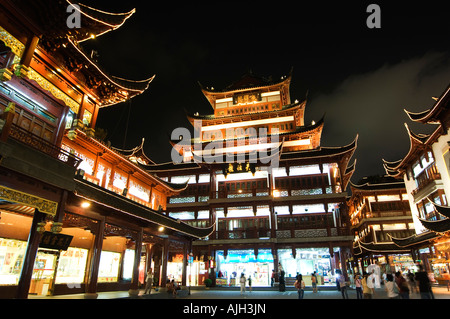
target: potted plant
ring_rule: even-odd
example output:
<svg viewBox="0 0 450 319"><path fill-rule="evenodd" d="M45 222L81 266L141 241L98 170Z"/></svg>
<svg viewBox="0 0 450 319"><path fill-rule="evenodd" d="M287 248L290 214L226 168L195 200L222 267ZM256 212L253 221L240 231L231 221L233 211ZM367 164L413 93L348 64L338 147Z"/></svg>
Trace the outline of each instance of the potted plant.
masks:
<svg viewBox="0 0 450 319"><path fill-rule="evenodd" d="M206 278L204 281L204 283L207 288L207 289L212 286L212 280L210 278Z"/></svg>

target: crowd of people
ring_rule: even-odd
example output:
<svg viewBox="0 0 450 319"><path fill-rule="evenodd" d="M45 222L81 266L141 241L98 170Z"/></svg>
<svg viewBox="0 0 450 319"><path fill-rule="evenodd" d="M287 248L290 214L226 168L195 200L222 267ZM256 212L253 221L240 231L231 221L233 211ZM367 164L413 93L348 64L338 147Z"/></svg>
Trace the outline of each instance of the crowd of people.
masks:
<svg viewBox="0 0 450 319"><path fill-rule="evenodd" d="M405 274L399 271L392 273L387 273L382 276L383 278L376 274L373 269L370 273L364 272L361 276L358 272L355 277L355 287L357 299L370 299L374 298L375 292L375 288L381 288L377 281L382 279L388 299L409 299L411 293L420 293L421 299L434 299L430 280L426 271L425 272L421 265L419 271L414 274L409 271ZM337 271L338 275L336 280L338 289L340 290L344 299L348 299L347 287L349 286L349 283L341 273Z"/></svg>
<svg viewBox="0 0 450 319"><path fill-rule="evenodd" d="M414 274L409 271L405 274L399 271L392 273L387 273L381 276L372 269L370 273L366 272L362 274L357 273L354 278L355 288L357 299L372 299L375 297L376 289L381 287L382 282L388 298L393 299L409 299L411 293L419 293L422 299L434 299L431 282L426 271L420 266L419 271ZM336 270L336 287L341 292L343 299L348 299L348 288L351 284L345 277L340 270ZM299 299L303 299L305 286L302 275L299 274L294 285L298 292ZM312 286L313 292L317 292L317 286L312 279Z"/></svg>

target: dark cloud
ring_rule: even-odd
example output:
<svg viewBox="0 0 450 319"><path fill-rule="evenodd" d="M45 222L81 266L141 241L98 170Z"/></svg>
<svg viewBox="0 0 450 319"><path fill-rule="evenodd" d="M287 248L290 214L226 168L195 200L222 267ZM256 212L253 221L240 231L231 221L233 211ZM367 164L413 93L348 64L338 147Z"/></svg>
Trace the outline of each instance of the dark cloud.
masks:
<svg viewBox="0 0 450 319"><path fill-rule="evenodd" d="M403 109L411 111L422 111L431 107L434 103L433 96L438 98L449 84L450 64L449 54L444 53L428 53L428 54L394 64L386 65L372 72L350 76L330 93L317 96L308 105L306 113L313 114L318 117L321 112L326 112L326 118L322 146L336 146L348 143L358 134L358 148L355 154L357 161L357 171L354 176L354 182L365 175L385 173L382 167L382 158L392 161L400 159L406 154L409 148L409 139L404 124L407 123L416 133L429 133L432 127L412 123L407 116Z"/></svg>
<svg viewBox="0 0 450 319"><path fill-rule="evenodd" d="M402 1L377 1L381 8L381 29L368 29L366 23L368 1L345 1L297 3L283 2L274 4L242 1L215 1L165 2L156 4L152 1L131 0L127 1L87 0L84 2L105 11L123 12L136 7L136 13L119 29L84 44L88 50L94 48L99 52L101 65L111 74L137 80L157 74L147 92L132 100L130 104L121 104L101 110L97 125L108 130L108 137L115 146L135 147L145 136L147 154L157 162L170 161L169 136L172 130L180 126L190 128L183 109L208 115L213 111L200 90L198 81L207 86L222 88L236 80L249 69L259 74L276 78L287 74L293 66L294 71L291 86L291 100L303 99L308 91L306 122L316 121L326 114L322 146L341 146L350 143L359 134L358 147L355 156L358 160L355 180L360 176L383 173L381 158L396 160L402 158L410 146L403 123L409 120L403 110L421 111L433 104L432 96L440 95L450 80L449 55L450 50L448 12L445 2L430 0L420 5ZM427 128L412 128L423 133Z"/></svg>

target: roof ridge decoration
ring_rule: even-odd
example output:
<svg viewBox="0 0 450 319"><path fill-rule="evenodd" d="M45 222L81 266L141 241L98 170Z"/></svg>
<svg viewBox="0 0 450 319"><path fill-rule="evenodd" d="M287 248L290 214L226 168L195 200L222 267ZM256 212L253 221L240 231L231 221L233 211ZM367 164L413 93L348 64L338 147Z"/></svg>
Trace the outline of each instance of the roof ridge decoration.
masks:
<svg viewBox="0 0 450 319"><path fill-rule="evenodd" d="M355 138L350 144L342 146L334 147L329 147L323 146L317 147L319 148L291 152L282 154L282 156L284 155L288 156L290 155L291 157L297 155L297 154L301 157L306 154L311 153L324 153L323 155L319 155L319 157L323 157L331 155L336 155L343 154L347 152L352 151L354 152L357 146L357 142L359 137L358 133Z"/></svg>
<svg viewBox="0 0 450 319"><path fill-rule="evenodd" d="M448 206L439 205L435 203L429 198L427 199L433 204L435 208L438 212L439 213L444 216L448 218L450 218L450 207Z"/></svg>
<svg viewBox="0 0 450 319"><path fill-rule="evenodd" d="M389 234L387 234L396 245L400 247L406 247L423 242L427 242L431 239L438 237L438 236L435 232L431 231L419 234L414 234L408 237L402 238L396 238Z"/></svg>
<svg viewBox="0 0 450 319"><path fill-rule="evenodd" d="M439 98L432 98L436 101L432 107L427 110L420 112L411 112L404 109L405 112L412 121L421 123L426 124L441 124L437 117L441 111L445 108L445 104L449 102L450 96L450 86L449 84Z"/></svg>
<svg viewBox="0 0 450 319"><path fill-rule="evenodd" d="M369 182L362 184L356 184L352 182L350 182L350 185L355 188L358 189L365 189L363 188L369 189L373 189L370 187L377 188L382 187L386 185L387 186L392 186L401 185L404 189L405 185L404 182L399 180L399 181L386 182L378 183L373 183Z"/></svg>
<svg viewBox="0 0 450 319"><path fill-rule="evenodd" d="M106 79L114 85L120 89L126 92L130 91L135 94L131 97L141 94L149 87L151 82L152 82L156 75L151 76L151 77L144 80L140 80L136 81L132 80L128 80L118 77L109 75L104 72L97 63L91 60L71 37L67 37L68 42L77 52L83 56L85 60L89 62L90 65ZM99 105L103 107L109 106L115 104L113 100L113 102ZM127 93L125 97L130 98Z"/></svg>
<svg viewBox="0 0 450 319"><path fill-rule="evenodd" d="M213 87L209 88L204 86L199 82L200 87L203 92L214 93L220 94L221 93L231 92L235 92L252 89L258 89L264 87L281 84L282 83L291 81L293 72L293 68L292 68L287 76L282 76L279 81L274 81L271 76L260 76L256 75L250 70L243 74L240 79L235 81L229 85L222 89L217 90ZM240 87L232 88L235 86L245 77L252 77L253 79L257 79L262 82L263 85L252 85L244 87Z"/></svg>
<svg viewBox="0 0 450 319"><path fill-rule="evenodd" d="M136 9L134 8L128 12L122 13L113 13L100 10L83 4L78 2L78 3L68 0L65 1L71 6L81 14L86 17L107 27L107 29L102 32L94 35L97 37L116 29L120 28L126 21L129 18L135 13ZM76 41L81 42L94 38L92 34L85 37ZM106 21L111 20L118 19L115 23L112 21Z"/></svg>
<svg viewBox="0 0 450 319"><path fill-rule="evenodd" d="M406 129L410 140L410 147L406 155L401 159L394 162L389 162L382 159L384 168L388 176L397 177L401 174L401 168L405 162L413 153L415 151L422 149L432 135L424 134L416 134L412 132L407 123L404 123Z"/></svg>
<svg viewBox="0 0 450 319"><path fill-rule="evenodd" d="M153 160L152 160L145 154L144 149L144 144L145 138L142 138L141 144L131 149L126 150L117 148L111 146L111 149L119 153L126 158L134 163L138 164L144 164L146 165L151 164L155 164Z"/></svg>
<svg viewBox="0 0 450 319"><path fill-rule="evenodd" d="M428 198L428 199L434 206L438 213L445 217L444 219L437 220L433 221L425 220L421 218L418 218L424 227L439 234L443 234L450 231L450 207L448 206L438 205Z"/></svg>
<svg viewBox="0 0 450 319"><path fill-rule="evenodd" d="M189 119L217 120L230 119L242 117L258 115L263 114L271 114L278 113L295 109L297 107L306 106L307 99L299 101L297 100L289 104L283 105L281 109L267 111L250 113L245 113L226 116L222 116L216 117L214 113L205 115L199 115L198 112L192 113L188 111L185 107L183 108L185 113L188 118ZM324 114L323 118L325 116L325 112Z"/></svg>

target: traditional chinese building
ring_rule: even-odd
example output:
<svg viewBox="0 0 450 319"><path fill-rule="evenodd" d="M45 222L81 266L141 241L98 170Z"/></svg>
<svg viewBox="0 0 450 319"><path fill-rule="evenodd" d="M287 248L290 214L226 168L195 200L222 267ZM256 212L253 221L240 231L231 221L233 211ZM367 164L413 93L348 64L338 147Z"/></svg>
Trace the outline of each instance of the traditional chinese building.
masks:
<svg viewBox="0 0 450 319"><path fill-rule="evenodd" d="M381 268L381 273L393 273L397 271L415 271L416 266L412 254L416 253L407 248L397 246L391 238L406 238L415 234L415 230L405 187L404 181L386 176L373 176L364 178L358 184L350 183L351 191L351 196L347 201L352 230L354 234L353 261L361 275L369 265L378 264Z"/></svg>
<svg viewBox="0 0 450 319"><path fill-rule="evenodd" d="M0 4L0 258L0 297L5 298L27 298L28 294L36 295L85 293L87 297L95 297L98 291L125 290L135 293L144 280L145 270L153 268L157 284L166 282L169 266L174 258L183 265L176 279L185 285L187 256L193 238L203 238L212 231L208 228L200 229L163 214L168 197L179 194L186 188L186 184L176 184L164 181L142 168L140 164L152 164L143 151L143 144L129 150L113 148L95 137L95 125L100 108L124 102L146 91L154 76L142 81L134 81L112 76L105 72L92 56L83 50L82 44L119 27L135 12L110 13L67 1L45 0L34 1L6 0ZM70 28L68 24L69 11L79 17L80 25Z"/></svg>
<svg viewBox="0 0 450 319"><path fill-rule="evenodd" d="M425 111L417 113L405 111L411 120L418 123L429 125L434 128L430 134L416 134L406 125L407 132L410 140L410 149L404 158L395 162L383 161L386 172L391 176L404 179L411 211L415 226L416 232L413 236L402 239L393 239L396 244L401 246L415 249L419 251L417 259L422 261L430 273L433 273L437 280L443 280L444 273L447 279L449 271L448 264L450 250L448 248L448 233L450 229L448 215L448 195L450 191L448 129L450 123L448 110L450 97L450 87L447 87L440 97L435 99L435 103Z"/></svg>
<svg viewBox="0 0 450 319"><path fill-rule="evenodd" d="M194 284L201 284L211 269L219 274L215 284L236 284L235 277L243 272L253 277L253 285L269 286L272 271L277 273L284 269L287 278L295 277L298 271L308 280L311 273L315 271L319 274L321 284L333 281L332 272L338 268L345 268L345 260L351 253L353 238L350 233L350 225L345 208L346 188L354 168L348 164L356 148L356 139L348 145L340 147L321 147L321 135L324 124L323 118L315 122L305 124L304 115L307 101L292 100L289 92L292 72L278 80L258 76L250 72L224 89L218 89L201 86L201 90L213 109L209 115L186 114L194 129L194 138L187 129L176 129L172 134L173 162L147 165L146 169L155 173L161 178L173 183L188 183L188 187L179 194L170 198L167 210L170 216L198 227L214 226L214 232L205 240L193 241L194 262L192 268Z"/></svg>

